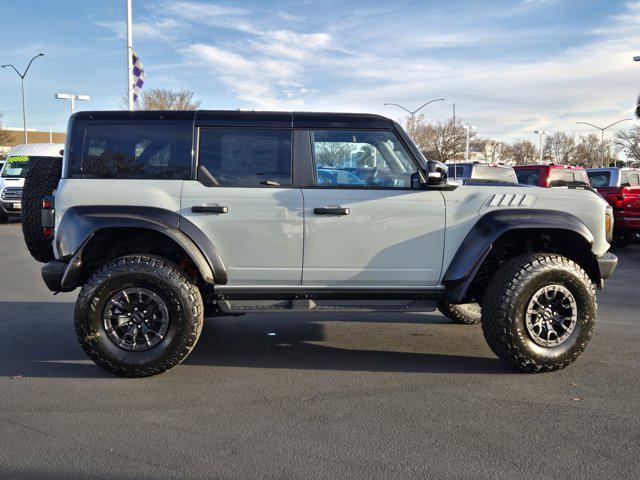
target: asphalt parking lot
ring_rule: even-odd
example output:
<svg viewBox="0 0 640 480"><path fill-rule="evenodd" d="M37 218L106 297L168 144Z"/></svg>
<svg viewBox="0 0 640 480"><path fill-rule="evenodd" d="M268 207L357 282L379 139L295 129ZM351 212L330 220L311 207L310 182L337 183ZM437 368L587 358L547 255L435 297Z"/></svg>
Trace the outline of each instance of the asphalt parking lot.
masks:
<svg viewBox="0 0 640 480"><path fill-rule="evenodd" d="M99 478L136 479L189 478L243 479L258 478L496 478L542 479L551 478L638 478L640 467L640 243L617 252L621 266L599 297L600 321L587 351L570 368L551 374L532 375L516 373L496 359L485 344L479 326L452 325L440 314L270 314L208 320L197 348L184 364L161 376L131 380L112 377L87 360L75 338L72 319L76 292L52 296L41 282L39 266L24 248L19 224L0 225L0 479Z"/></svg>

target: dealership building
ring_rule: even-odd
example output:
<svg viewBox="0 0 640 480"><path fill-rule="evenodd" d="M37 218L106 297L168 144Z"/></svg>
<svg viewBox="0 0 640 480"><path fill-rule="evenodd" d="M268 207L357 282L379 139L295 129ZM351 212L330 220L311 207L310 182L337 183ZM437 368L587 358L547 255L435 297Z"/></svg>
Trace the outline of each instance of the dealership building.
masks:
<svg viewBox="0 0 640 480"><path fill-rule="evenodd" d="M0 135L0 159L5 158L14 146L24 144L24 129L7 128L3 128L2 133L7 135ZM27 129L27 135L28 143L64 143L66 137L65 133L33 130Z"/></svg>

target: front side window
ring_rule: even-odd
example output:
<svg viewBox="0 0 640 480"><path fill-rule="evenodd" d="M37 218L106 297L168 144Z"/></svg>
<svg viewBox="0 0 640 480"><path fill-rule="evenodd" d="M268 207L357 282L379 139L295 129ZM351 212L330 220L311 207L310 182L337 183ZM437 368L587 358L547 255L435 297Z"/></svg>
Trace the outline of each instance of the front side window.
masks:
<svg viewBox="0 0 640 480"><path fill-rule="evenodd" d="M82 161L80 171L73 171L71 176L86 178L151 179L185 179L191 176L191 163L189 155L191 136L178 127L171 125L89 125L86 130Z"/></svg>
<svg viewBox="0 0 640 480"><path fill-rule="evenodd" d="M207 185L229 187L291 186L292 180L291 131L287 130L212 128L204 128L200 130L199 151L199 165L198 178Z"/></svg>
<svg viewBox="0 0 640 480"><path fill-rule="evenodd" d="M411 176L418 171L409 154L394 133L385 131L345 131L319 130L312 132L314 158L315 162L317 186L394 188L411 188Z"/></svg>

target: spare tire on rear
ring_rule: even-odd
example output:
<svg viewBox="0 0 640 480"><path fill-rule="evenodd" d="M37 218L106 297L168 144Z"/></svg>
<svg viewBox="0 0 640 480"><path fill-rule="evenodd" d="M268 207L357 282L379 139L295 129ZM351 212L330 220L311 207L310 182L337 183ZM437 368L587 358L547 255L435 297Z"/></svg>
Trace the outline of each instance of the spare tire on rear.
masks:
<svg viewBox="0 0 640 480"><path fill-rule="evenodd" d="M61 176L62 164L62 159L53 157L33 157L30 161L30 166L25 179L22 197L22 228L25 242L30 253L35 260L43 263L54 259L52 239L45 237L42 224L42 204L43 198L52 194L56 187Z"/></svg>

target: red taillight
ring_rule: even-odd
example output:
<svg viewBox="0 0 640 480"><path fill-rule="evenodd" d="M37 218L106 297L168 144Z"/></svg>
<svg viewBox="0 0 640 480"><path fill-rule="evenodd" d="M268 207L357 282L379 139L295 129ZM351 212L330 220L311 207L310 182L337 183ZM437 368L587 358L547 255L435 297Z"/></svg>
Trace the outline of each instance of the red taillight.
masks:
<svg viewBox="0 0 640 480"><path fill-rule="evenodd" d="M45 238L48 238L52 236L54 232L53 229L49 228L43 228L43 234Z"/></svg>
<svg viewBox="0 0 640 480"><path fill-rule="evenodd" d="M606 198L612 207L619 210L624 209L624 202L628 199L629 191L627 188L622 188L619 193L612 193L608 194Z"/></svg>
<svg viewBox="0 0 640 480"><path fill-rule="evenodd" d="M51 199L47 198L44 198L42 202L42 208L45 209L50 209L53 207L53 203Z"/></svg>

